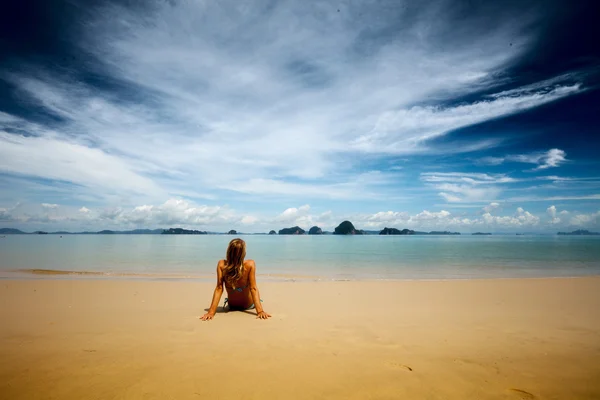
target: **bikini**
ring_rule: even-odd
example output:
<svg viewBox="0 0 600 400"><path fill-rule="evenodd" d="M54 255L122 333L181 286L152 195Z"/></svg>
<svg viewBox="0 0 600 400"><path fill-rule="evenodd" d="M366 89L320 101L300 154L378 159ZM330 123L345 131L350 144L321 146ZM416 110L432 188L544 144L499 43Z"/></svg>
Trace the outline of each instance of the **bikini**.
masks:
<svg viewBox="0 0 600 400"><path fill-rule="evenodd" d="M230 310L248 310L256 308L254 303L248 307L244 309L245 308L237 307L233 307L229 306ZM244 287L240 287L234 288L232 289L240 293L249 286L249 283L247 283ZM225 308L227 306L228 302L228 298L225 298L223 308ZM261 304L263 301L261 298L260 300Z"/></svg>

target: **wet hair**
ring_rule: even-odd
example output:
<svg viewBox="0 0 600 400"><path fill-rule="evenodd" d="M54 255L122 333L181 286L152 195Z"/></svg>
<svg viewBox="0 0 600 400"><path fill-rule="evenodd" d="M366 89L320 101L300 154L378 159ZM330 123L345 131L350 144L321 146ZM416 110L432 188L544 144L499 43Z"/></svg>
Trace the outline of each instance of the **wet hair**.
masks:
<svg viewBox="0 0 600 400"><path fill-rule="evenodd" d="M243 275L244 268L243 265L246 254L246 247L245 242L241 239L237 238L230 241L227 249L225 262L225 266L223 270L223 277L228 286L235 288L235 284Z"/></svg>

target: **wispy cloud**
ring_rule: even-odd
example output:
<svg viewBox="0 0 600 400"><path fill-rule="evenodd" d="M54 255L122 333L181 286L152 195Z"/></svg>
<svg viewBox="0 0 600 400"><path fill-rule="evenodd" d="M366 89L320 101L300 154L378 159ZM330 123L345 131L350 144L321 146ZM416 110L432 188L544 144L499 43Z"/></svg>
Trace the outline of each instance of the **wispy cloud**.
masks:
<svg viewBox="0 0 600 400"><path fill-rule="evenodd" d="M507 201L516 202L529 202L550 201L548 202L557 201L568 201L591 200L600 200L600 194L589 194L591 195L557 196L521 196L511 197L507 199Z"/></svg>
<svg viewBox="0 0 600 400"><path fill-rule="evenodd" d="M430 186L439 191L438 195L450 203L470 202L483 203L492 201L498 197L503 190L497 184L504 184L518 181L503 174L468 173L458 172L429 172L421 174L421 180L430 184Z"/></svg>
<svg viewBox="0 0 600 400"><path fill-rule="evenodd" d="M491 100L486 100L466 105L445 108L441 107L423 107L417 106L407 109L386 112L380 116L375 126L369 133L362 135L352 143L356 148L365 151L388 153L409 154L428 151L427 141L443 135L449 131L532 108L574 93L580 89L578 85L560 87L549 91L538 93L506 96L500 95ZM559 160L560 154L554 153L545 157L544 165L554 166L565 159ZM472 151L472 148L459 148L455 151ZM544 157L540 157L533 163L536 163ZM474 148L480 150L480 145ZM496 142L486 142L492 144Z"/></svg>
<svg viewBox="0 0 600 400"><path fill-rule="evenodd" d="M427 172L425 173L421 173L421 179L426 182L442 182L465 183L476 185L496 184L517 182L517 179L510 177L505 174L490 174L482 173L460 172Z"/></svg>
<svg viewBox="0 0 600 400"><path fill-rule="evenodd" d="M563 163L567 161L566 158L566 154L563 150L557 149L551 149L544 153L538 153L522 155L516 155L511 157L510 159L516 161L526 163L537 164L538 166L533 170L541 170L553 167L556 167Z"/></svg>
<svg viewBox="0 0 600 400"><path fill-rule="evenodd" d="M0 131L0 171L11 173L65 181L92 188L100 192L142 193L150 195L159 193L163 190L150 179L135 170L127 161L96 148L89 147L58 138L50 132L47 136L21 136Z"/></svg>
<svg viewBox="0 0 600 400"><path fill-rule="evenodd" d="M504 157L484 157L476 161L480 164L496 166L504 163L505 162L513 162L534 164L538 165L531 171L537 171L560 166L562 164L568 161L566 158L566 151L559 149L551 149L544 152L537 152L526 154L508 155Z"/></svg>

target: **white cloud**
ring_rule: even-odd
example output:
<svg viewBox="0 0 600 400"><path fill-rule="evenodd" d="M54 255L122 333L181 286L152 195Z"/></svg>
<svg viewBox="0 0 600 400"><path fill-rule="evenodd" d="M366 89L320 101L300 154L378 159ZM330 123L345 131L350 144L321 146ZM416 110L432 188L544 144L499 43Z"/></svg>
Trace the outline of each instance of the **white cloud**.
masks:
<svg viewBox="0 0 600 400"><path fill-rule="evenodd" d="M592 226L596 227L600 226L600 211L595 212L587 214L579 214L572 217L569 221L571 225L579 227Z"/></svg>
<svg viewBox="0 0 600 400"><path fill-rule="evenodd" d="M66 181L103 191L109 190L130 193L142 193L146 195L161 193L161 189L149 179L134 171L128 163L99 149L95 149L54 137L27 137L19 136L0 131L0 171L62 181Z"/></svg>
<svg viewBox="0 0 600 400"><path fill-rule="evenodd" d="M424 210L414 215L404 212L397 212L391 211L383 212L379 212L372 215L356 215L351 218L356 227L370 229L380 229L384 227L395 227L401 229L407 228L412 229L443 229L452 226L456 227L470 225L471 220L452 215L451 213L445 210L435 212Z"/></svg>
<svg viewBox="0 0 600 400"><path fill-rule="evenodd" d="M465 230L470 231L482 229L503 231L508 230L518 230L522 228L538 227L540 220L538 217L520 207L512 216L493 216L489 211L480 216L473 216L455 215L448 211L444 210L437 212L433 212L425 210L417 214L413 215L403 212L381 212L371 215L356 216L356 221L355 225L359 227L373 228L394 227L401 229L406 228L420 230Z"/></svg>
<svg viewBox="0 0 600 400"><path fill-rule="evenodd" d="M543 219L519 206L514 213L507 215L498 215L501 209L499 203L491 203L479 211L455 213L444 209L437 211L426 210L416 213L389 210L374 213L338 214L331 211L315 212L309 204L288 208L279 214L259 213L252 215L244 214L225 206L200 205L181 199L171 199L158 205L143 205L127 208L88 209L60 205L51 209L44 209L37 206L37 212L24 212L29 209L27 205L17 208L0 208L0 221L15 223L39 224L47 230L64 230L79 231L81 226L91 227L88 230L180 227L221 232L243 225L245 232L263 232L297 225L306 230L315 225L325 230L331 230L343 220L351 220L358 229L378 230L386 227L405 228L422 231L441 230L459 231L466 233L477 231L504 232L535 231L556 232L556 229L597 229L600 225L600 211L588 213L575 213L564 210L560 211L553 205L546 209L547 218Z"/></svg>
<svg viewBox="0 0 600 400"><path fill-rule="evenodd" d="M41 205L42 207L43 208L47 210L56 209L60 206L57 204L42 203Z"/></svg>
<svg viewBox="0 0 600 400"><path fill-rule="evenodd" d="M500 205L500 204L496 202L493 202L488 205L482 208L485 213L490 213L490 214L499 209Z"/></svg>
<svg viewBox="0 0 600 400"><path fill-rule="evenodd" d="M489 165L494 166L502 164L505 160L503 157L497 157L487 156L489 157L484 157L477 160L476 161L477 164L484 165Z"/></svg>
<svg viewBox="0 0 600 400"><path fill-rule="evenodd" d="M439 192L438 194L445 200L450 203L457 203L462 201L464 199L460 197L459 196L450 194L445 192Z"/></svg>
<svg viewBox="0 0 600 400"><path fill-rule="evenodd" d="M507 201L516 202L531 202L544 201L548 202L557 201L566 201L589 200L600 200L600 194L593 194L589 195L585 195L565 196L528 196L514 197L507 199Z"/></svg>
<svg viewBox="0 0 600 400"><path fill-rule="evenodd" d="M405 212L398 212L389 211L385 212L379 212L367 218L367 224L371 226L380 226L381 224L394 223L398 221L405 221L409 219L410 215Z"/></svg>
<svg viewBox="0 0 600 400"><path fill-rule="evenodd" d="M556 167L563 163L567 161L565 157L567 153L562 150L558 149L550 149L547 153L541 160L541 164L535 169L546 169L552 167Z"/></svg>
<svg viewBox="0 0 600 400"><path fill-rule="evenodd" d="M445 183L443 184L435 185L436 189L443 190L438 194L441 196L448 202L486 202L497 198L501 192L500 188L494 187L477 188L467 184L463 185L449 184ZM450 195L446 192L455 193Z"/></svg>
<svg viewBox="0 0 600 400"><path fill-rule="evenodd" d="M517 181L503 174L490 175L481 173L443 172L421 173L421 179L431 185L434 189L439 190L438 195L445 199L448 203L473 202L487 202L492 201L500 195L501 189L494 184L503 184Z"/></svg>
<svg viewBox="0 0 600 400"><path fill-rule="evenodd" d="M520 155L509 156L508 159L512 161L516 161L525 163L538 164L538 166L533 170L541 170L553 167L557 167L561 164L567 161L566 158L566 154L563 150L557 149L551 149L544 153L535 153Z"/></svg>
<svg viewBox="0 0 600 400"><path fill-rule="evenodd" d="M138 206L132 209L125 209L119 208L107 209L99 213L98 220L120 225L129 226L152 227L160 226L159 227L179 225L184 226L209 226L227 224L241 220L230 208L218 206L196 205L185 200L177 199L171 199L160 205L144 205Z"/></svg>
<svg viewBox="0 0 600 400"><path fill-rule="evenodd" d="M507 183L517 182L517 180L504 174L467 173L461 172L428 172L421 174L421 179L426 182L443 182L466 183L474 185L486 184Z"/></svg>
<svg viewBox="0 0 600 400"><path fill-rule="evenodd" d="M251 225L255 224L259 221L257 217L251 216L244 216L241 220L240 222L245 225Z"/></svg>
<svg viewBox="0 0 600 400"><path fill-rule="evenodd" d="M274 222L287 224L291 224L295 226L306 225L310 225L312 222L312 216L309 215L310 210L310 206L308 204L295 208L289 208L284 211L273 220Z"/></svg>
<svg viewBox="0 0 600 400"><path fill-rule="evenodd" d="M485 225L493 226L497 226L505 228L512 227L512 228L527 227L535 226L539 224L540 218L523 209L522 207L518 207L516 213L512 216L493 216L489 213L482 214L482 219Z"/></svg>
<svg viewBox="0 0 600 400"><path fill-rule="evenodd" d="M526 154L508 155L504 157L485 157L477 160L477 164L492 165L494 166L499 165L507 161L533 164L537 164L537 167L532 170L537 171L559 166L567 161L566 156L566 152L563 150L554 148L544 152L537 152Z"/></svg>
<svg viewBox="0 0 600 400"><path fill-rule="evenodd" d="M549 207L548 207L546 211L550 218L550 223L553 224L557 224L561 222L560 216L559 218L557 215L557 210L555 206L553 205Z"/></svg>

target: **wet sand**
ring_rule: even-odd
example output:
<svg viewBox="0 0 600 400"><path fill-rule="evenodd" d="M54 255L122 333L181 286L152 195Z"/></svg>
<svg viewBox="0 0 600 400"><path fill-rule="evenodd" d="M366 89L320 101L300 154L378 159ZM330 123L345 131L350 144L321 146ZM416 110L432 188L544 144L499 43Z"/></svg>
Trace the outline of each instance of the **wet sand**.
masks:
<svg viewBox="0 0 600 400"><path fill-rule="evenodd" d="M192 282L73 279L1 280L0 285L0 399L390 399L401 398L432 399L600 399L600 277L584 278L378 282L259 282L265 309L274 316L268 321L256 320L253 312L218 313L213 321L201 322L198 318L209 305L213 284Z"/></svg>

